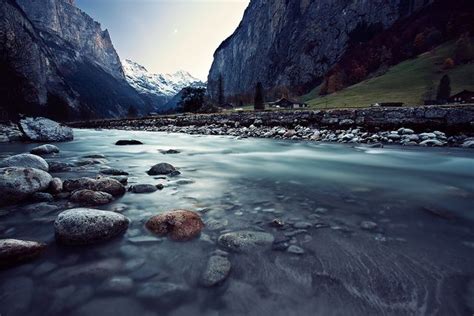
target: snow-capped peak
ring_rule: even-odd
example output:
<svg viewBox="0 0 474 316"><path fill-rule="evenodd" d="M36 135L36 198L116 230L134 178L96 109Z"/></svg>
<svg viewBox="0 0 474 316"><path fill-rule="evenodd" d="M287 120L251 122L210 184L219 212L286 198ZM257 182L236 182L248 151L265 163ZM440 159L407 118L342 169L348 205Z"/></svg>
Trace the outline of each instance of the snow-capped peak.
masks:
<svg viewBox="0 0 474 316"><path fill-rule="evenodd" d="M187 72L182 70L178 71L173 74L155 74L151 73L143 66L128 59L122 60L122 64L128 83L139 92L142 93L152 94L160 96L167 96L171 97L177 94L185 87L194 85L201 81Z"/></svg>

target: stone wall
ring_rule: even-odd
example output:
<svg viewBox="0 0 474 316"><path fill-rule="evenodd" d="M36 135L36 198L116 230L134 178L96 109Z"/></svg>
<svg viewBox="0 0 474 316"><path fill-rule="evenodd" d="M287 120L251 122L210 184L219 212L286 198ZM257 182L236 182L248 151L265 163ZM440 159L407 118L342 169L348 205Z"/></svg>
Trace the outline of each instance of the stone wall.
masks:
<svg viewBox="0 0 474 316"><path fill-rule="evenodd" d="M474 105L455 105L451 106L428 106L393 108L386 108L344 109L304 111L287 111L243 112L212 114L180 115L152 117L135 119L107 120L71 123L72 127L87 128L118 128L129 127L137 129L147 129L147 127L159 127L171 125L176 126L248 126L252 125L269 127L278 126L293 128L297 125L316 128L343 129L354 127L362 127L368 130L391 130L403 127L419 130L438 130L453 133L465 133L472 134L474 130Z"/></svg>

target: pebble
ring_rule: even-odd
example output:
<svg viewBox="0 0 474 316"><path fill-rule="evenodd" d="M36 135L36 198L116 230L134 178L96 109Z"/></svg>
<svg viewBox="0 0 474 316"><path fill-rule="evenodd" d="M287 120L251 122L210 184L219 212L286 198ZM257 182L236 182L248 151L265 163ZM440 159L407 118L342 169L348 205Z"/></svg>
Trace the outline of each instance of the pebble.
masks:
<svg viewBox="0 0 474 316"><path fill-rule="evenodd" d="M58 147L50 144L46 144L33 148L30 152L31 154L38 155L47 155L55 153L59 153L60 151Z"/></svg>
<svg viewBox="0 0 474 316"><path fill-rule="evenodd" d="M360 223L360 227L365 230L373 230L377 229L378 225L377 223L370 221L363 221Z"/></svg>
<svg viewBox="0 0 474 316"><path fill-rule="evenodd" d="M239 231L237 232L231 232L221 235L218 239L218 244L226 249L237 252L247 252L252 251L258 248L270 248L274 241L273 235L265 232L245 231Z"/></svg>
<svg viewBox="0 0 474 316"><path fill-rule="evenodd" d="M295 245L292 245L288 247L287 252L291 253L292 254L301 255L305 253L304 249L300 247Z"/></svg>

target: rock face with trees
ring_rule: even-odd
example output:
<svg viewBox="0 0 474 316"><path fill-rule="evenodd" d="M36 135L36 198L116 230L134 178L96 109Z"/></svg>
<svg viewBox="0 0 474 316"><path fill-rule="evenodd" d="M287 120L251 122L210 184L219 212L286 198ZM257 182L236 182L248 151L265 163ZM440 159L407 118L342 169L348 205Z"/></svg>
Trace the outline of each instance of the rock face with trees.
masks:
<svg viewBox="0 0 474 316"><path fill-rule="evenodd" d="M232 36L225 40L215 52L213 64L208 77L208 92L216 101L220 90L220 82L224 83L225 97L237 105L241 99L248 103L252 102L256 83L261 81L269 98L279 98L284 95L282 91L289 90L294 96L302 95L319 86L321 95L330 94L362 81L371 76L384 73L390 67L427 51L449 40L459 40L457 52L451 57L455 65L472 59L472 42L466 32L473 34L472 15L472 4L467 0L453 2L448 0L428 1L400 0L389 2L381 1L268 1L258 0L250 3L241 23ZM445 65L450 68L450 60Z"/></svg>
<svg viewBox="0 0 474 316"><path fill-rule="evenodd" d="M334 66L345 52L350 42L358 39L363 40L371 35L392 25L398 20L411 14L433 1L411 1L399 0L390 2L378 0L374 1L294 1L273 1L257 0L251 2L245 13L242 21L234 33L219 46L214 55L214 61L208 77L208 91L213 98L218 98L220 82L224 82L225 93L229 96L248 93L254 89L256 83L260 81L265 88L274 88L279 86L298 87L312 86Z"/></svg>

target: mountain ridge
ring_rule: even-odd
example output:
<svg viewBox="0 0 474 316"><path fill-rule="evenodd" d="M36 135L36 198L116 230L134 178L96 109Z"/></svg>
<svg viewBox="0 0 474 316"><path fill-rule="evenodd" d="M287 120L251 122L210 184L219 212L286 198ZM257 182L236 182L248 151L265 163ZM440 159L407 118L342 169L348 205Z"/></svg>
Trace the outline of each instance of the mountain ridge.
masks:
<svg viewBox="0 0 474 316"><path fill-rule="evenodd" d="M203 86L205 84L197 78L193 76L188 72L183 70L179 70L172 74L156 74L148 71L146 67L129 59L123 59L122 64L127 81L134 89L155 106L157 111L167 111L174 107L175 107L175 102L170 103L174 98L177 95L181 92L183 88L190 86Z"/></svg>

